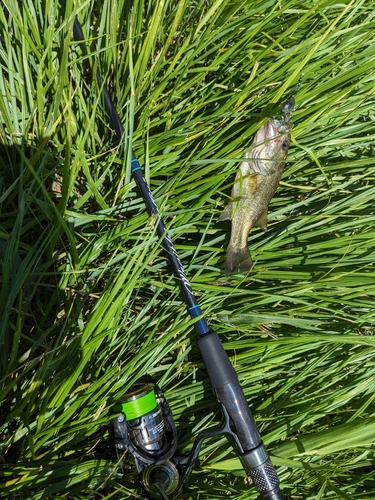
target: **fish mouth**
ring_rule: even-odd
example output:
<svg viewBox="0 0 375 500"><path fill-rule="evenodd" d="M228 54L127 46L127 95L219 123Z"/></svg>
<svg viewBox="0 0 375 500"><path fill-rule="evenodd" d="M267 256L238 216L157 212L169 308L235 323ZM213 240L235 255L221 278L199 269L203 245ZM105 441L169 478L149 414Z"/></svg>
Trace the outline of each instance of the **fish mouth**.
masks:
<svg viewBox="0 0 375 500"><path fill-rule="evenodd" d="M269 139L274 138L281 135L289 133L293 125L289 118L289 120L284 119L280 121L276 119L271 119L266 123L267 129L267 138Z"/></svg>
<svg viewBox="0 0 375 500"><path fill-rule="evenodd" d="M266 131L265 129L265 138L267 139L271 139L279 135L280 134L280 130L279 129L281 125L281 124L278 120L272 119L265 124Z"/></svg>
<svg viewBox="0 0 375 500"><path fill-rule="evenodd" d="M258 144L265 143L280 135L279 126L280 128L281 124L278 120L270 119L259 129L256 135L256 141L254 141Z"/></svg>
<svg viewBox="0 0 375 500"><path fill-rule="evenodd" d="M274 139L282 136L289 133L292 126L291 122L285 123L276 119L270 119L259 129L255 137L254 143L258 145L264 144L268 143Z"/></svg>

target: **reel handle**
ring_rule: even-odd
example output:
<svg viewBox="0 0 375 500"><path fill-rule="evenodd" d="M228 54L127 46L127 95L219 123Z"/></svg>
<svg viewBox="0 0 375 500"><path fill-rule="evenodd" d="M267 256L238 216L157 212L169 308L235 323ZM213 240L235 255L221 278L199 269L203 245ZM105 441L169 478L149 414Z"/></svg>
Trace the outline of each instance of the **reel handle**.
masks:
<svg viewBox="0 0 375 500"><path fill-rule="evenodd" d="M218 336L215 332L211 331L209 333L200 337L198 341L198 345L212 386L216 396L222 407L224 415L228 416L231 433L236 443L241 460L245 469L253 481L256 488L263 500L285 500L279 488L279 479L261 440L260 435L238 380L237 374Z"/></svg>

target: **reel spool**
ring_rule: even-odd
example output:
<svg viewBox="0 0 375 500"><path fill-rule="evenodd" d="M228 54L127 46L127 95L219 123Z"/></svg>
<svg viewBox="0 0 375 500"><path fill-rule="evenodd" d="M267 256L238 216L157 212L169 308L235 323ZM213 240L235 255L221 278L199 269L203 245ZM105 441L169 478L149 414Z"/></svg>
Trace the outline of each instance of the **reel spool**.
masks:
<svg viewBox="0 0 375 500"><path fill-rule="evenodd" d="M137 383L132 386L115 407L115 411L119 411L120 415L112 421L115 438L115 446L118 459L122 464L122 458L127 451L131 453L138 471L141 475L141 481L145 489L154 497L161 498L172 495L178 488L180 477L176 464L172 461L177 445L177 433L170 409L164 396L160 391L156 391L153 383Z"/></svg>

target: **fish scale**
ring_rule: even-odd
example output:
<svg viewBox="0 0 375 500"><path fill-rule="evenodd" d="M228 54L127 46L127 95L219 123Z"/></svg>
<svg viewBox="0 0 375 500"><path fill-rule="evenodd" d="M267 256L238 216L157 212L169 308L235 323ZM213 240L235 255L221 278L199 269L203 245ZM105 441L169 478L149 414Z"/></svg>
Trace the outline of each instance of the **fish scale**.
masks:
<svg viewBox="0 0 375 500"><path fill-rule="evenodd" d="M283 172L290 142L290 132L293 126L290 117L294 107L294 98L292 97L285 102L282 107L284 115L281 121L274 119L268 120L257 132L252 143L250 150L246 155L249 160L242 162L236 176L231 195L231 201L225 208L219 220L231 219L231 235L226 254L225 273L229 275L236 272L248 273L254 268L247 242L252 227L257 226L267 232L267 219L268 205L278 186Z"/></svg>

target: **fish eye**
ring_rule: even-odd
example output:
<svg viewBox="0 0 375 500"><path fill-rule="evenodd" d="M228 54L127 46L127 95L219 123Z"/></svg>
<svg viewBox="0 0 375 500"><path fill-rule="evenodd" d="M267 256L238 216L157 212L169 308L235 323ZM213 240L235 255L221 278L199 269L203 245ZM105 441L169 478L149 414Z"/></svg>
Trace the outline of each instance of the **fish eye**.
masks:
<svg viewBox="0 0 375 500"><path fill-rule="evenodd" d="M289 147L289 143L287 142L283 142L282 146L283 150L287 150Z"/></svg>

